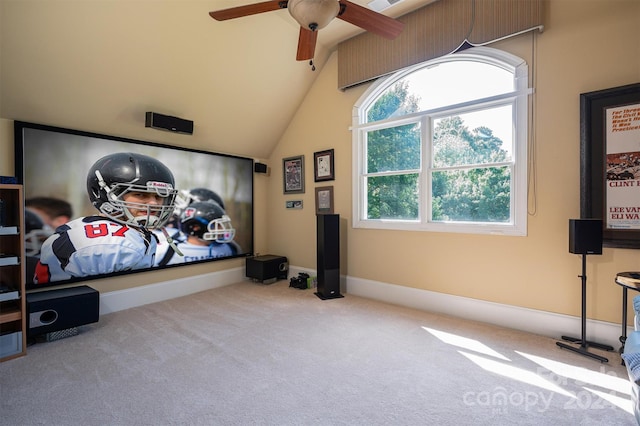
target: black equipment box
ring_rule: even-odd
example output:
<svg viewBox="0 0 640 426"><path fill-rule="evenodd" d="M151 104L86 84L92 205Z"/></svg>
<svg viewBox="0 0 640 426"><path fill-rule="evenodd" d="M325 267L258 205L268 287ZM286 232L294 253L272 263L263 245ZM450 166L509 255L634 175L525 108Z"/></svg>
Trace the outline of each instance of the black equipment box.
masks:
<svg viewBox="0 0 640 426"><path fill-rule="evenodd" d="M34 292L26 294L26 303L28 314L27 321L28 335L32 336L59 331L99 321L99 291L87 286L77 286L68 288L38 292Z"/></svg>
<svg viewBox="0 0 640 426"><path fill-rule="evenodd" d="M250 257L246 259L246 276L253 279L255 281L259 281L263 283L272 283L280 279L287 280L289 267L287 258L282 256L270 255L262 255L260 256Z"/></svg>

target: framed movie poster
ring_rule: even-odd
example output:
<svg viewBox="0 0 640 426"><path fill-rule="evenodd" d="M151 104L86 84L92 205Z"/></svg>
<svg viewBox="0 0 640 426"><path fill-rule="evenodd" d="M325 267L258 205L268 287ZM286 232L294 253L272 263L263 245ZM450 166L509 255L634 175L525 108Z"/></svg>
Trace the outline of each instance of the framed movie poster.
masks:
<svg viewBox="0 0 640 426"><path fill-rule="evenodd" d="M587 93L580 94L581 132L581 217L603 219L603 245L607 247L640 248L640 83Z"/></svg>
<svg viewBox="0 0 640 426"><path fill-rule="evenodd" d="M334 163L334 152L333 148L328 150L322 151L314 153L314 178L315 182L324 181L335 180Z"/></svg>
<svg viewBox="0 0 640 426"><path fill-rule="evenodd" d="M283 158L283 190L284 194L290 194L303 193L305 192L304 179L304 155L299 156Z"/></svg>

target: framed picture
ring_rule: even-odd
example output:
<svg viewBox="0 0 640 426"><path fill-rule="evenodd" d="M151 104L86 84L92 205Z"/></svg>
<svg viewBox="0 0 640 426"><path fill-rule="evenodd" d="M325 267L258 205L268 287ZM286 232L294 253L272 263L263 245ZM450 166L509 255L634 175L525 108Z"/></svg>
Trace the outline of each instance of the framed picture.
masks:
<svg viewBox="0 0 640 426"><path fill-rule="evenodd" d="M334 205L333 196L333 186L327 186L325 187L316 187L315 190L316 210L316 214L333 214L334 210L333 203Z"/></svg>
<svg viewBox="0 0 640 426"><path fill-rule="evenodd" d="M283 192L286 194L305 193L304 177L304 155L299 156L283 158Z"/></svg>
<svg viewBox="0 0 640 426"><path fill-rule="evenodd" d="M607 247L640 248L640 83L580 94L581 174L581 218L603 219L603 245Z"/></svg>
<svg viewBox="0 0 640 426"><path fill-rule="evenodd" d="M288 200L286 201L285 202L285 207L288 209L302 209L303 207L303 200Z"/></svg>
<svg viewBox="0 0 640 426"><path fill-rule="evenodd" d="M334 167L334 149L329 150L321 151L314 153L314 178L315 182L324 181L335 180Z"/></svg>

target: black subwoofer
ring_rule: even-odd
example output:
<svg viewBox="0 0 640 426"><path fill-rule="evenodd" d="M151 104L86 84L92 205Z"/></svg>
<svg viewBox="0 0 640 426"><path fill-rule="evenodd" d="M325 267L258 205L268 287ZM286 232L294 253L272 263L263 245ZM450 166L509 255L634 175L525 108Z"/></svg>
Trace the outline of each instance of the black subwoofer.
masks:
<svg viewBox="0 0 640 426"><path fill-rule="evenodd" d="M286 257L274 255L262 255L260 256L250 257L246 259L245 274L248 277L266 284L275 282L275 281L288 278L289 265Z"/></svg>
<svg viewBox="0 0 640 426"><path fill-rule="evenodd" d="M600 219L569 219L569 252L576 254L602 254L603 236L603 221Z"/></svg>
<svg viewBox="0 0 640 426"><path fill-rule="evenodd" d="M73 287L40 292L28 293L26 296L28 337L67 329L91 323L97 322L99 318L99 291L87 286Z"/></svg>

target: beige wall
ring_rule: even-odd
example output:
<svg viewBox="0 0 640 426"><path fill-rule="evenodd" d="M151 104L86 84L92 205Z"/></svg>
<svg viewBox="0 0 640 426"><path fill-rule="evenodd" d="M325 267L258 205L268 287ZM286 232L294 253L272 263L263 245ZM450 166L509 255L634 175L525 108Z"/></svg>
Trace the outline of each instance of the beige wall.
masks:
<svg viewBox="0 0 640 426"><path fill-rule="evenodd" d="M568 253L568 219L580 217L580 169L579 94L640 81L640 1L581 1L556 0L546 3L545 31L535 36L525 35L495 45L528 60L536 91L533 100L533 151L530 167L535 173L535 186L531 185L527 237L486 236L428 232L406 232L352 229L351 163L352 149L350 126L353 105L368 87L362 86L342 92L336 89L337 59L332 57L308 95L271 158L271 164L277 166L283 157L303 154L306 159L306 193L302 195L282 195L282 168L274 167L269 186L269 249L275 253L287 255L293 265L315 269L315 242L314 187L327 184L313 182L313 152L333 147L336 160L335 200L336 210L342 217L343 245L341 271L343 275L547 311L580 316L581 257ZM640 269L640 250L605 249L603 256L588 256L588 317L619 323L621 312L621 288L613 282L616 272ZM285 210L285 200L303 199L304 210Z"/></svg>
<svg viewBox="0 0 640 426"><path fill-rule="evenodd" d="M546 5L545 31L534 39L529 35L495 45L528 59L536 90L534 101L533 163L530 167L536 172L535 189L531 186L527 237L484 236L426 232L403 232L351 229L351 134L349 130L353 105L368 87L362 86L343 92L337 90L337 62L334 55L322 70L269 160L271 175L256 175L256 252L286 255L294 266L316 269L314 187L328 184L334 185L336 212L342 216L342 274L394 284L565 314L580 316L580 257L568 253L568 219L579 217L579 93L640 82L640 2L600 0L551 0ZM619 323L621 289L612 281L617 271L640 269L640 250L605 249L603 256L590 256L588 264L588 317ZM233 260L97 281L90 284L103 292L241 266L243 260ZM306 158L306 194L283 196L281 158L301 154ZM320 184L313 183L313 151L335 148L336 181ZM11 120L0 120L0 176L13 174L13 133ZM84 117L82 123L94 123L102 128L79 129L149 140L149 130L131 125L124 130L109 131L114 122L105 123L98 117ZM78 119L70 117L59 123L45 110L29 110L29 121L79 128ZM162 143L186 146L183 136L162 134ZM43 90L40 105L55 105L64 108L65 99L49 99ZM303 199L303 210L285 210L285 200ZM214 147L222 152L233 152L233 146ZM3 72L12 66L4 62Z"/></svg>

